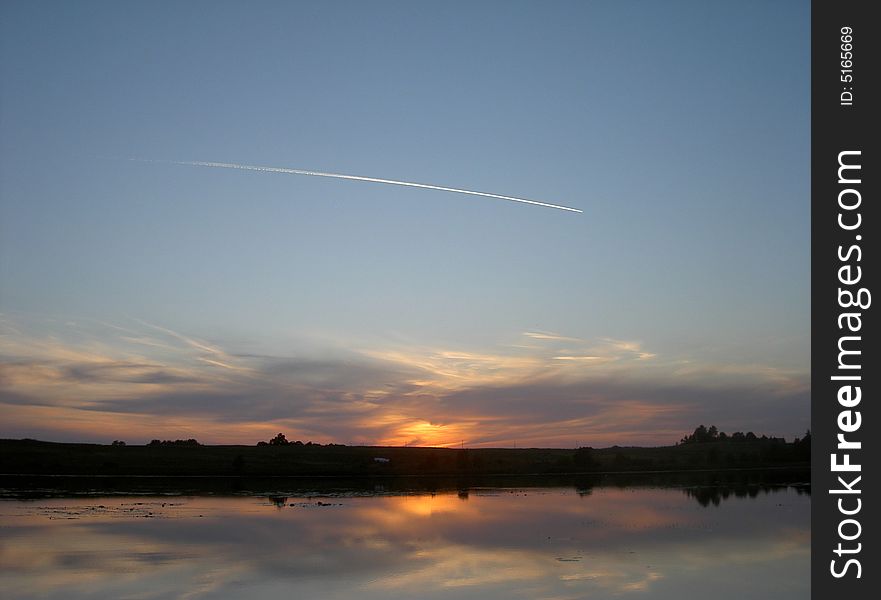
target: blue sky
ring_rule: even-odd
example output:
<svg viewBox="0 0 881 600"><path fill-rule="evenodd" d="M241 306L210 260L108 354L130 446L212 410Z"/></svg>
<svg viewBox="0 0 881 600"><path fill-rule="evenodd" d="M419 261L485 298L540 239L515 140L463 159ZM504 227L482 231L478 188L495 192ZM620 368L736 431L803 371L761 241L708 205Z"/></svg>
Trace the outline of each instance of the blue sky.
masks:
<svg viewBox="0 0 881 600"><path fill-rule="evenodd" d="M0 12L0 300L7 423L0 435L101 440L109 423L136 440L173 426L205 433L199 439L241 439L280 429L322 440L510 444L519 438L556 446L590 439L661 443L701 422L791 436L809 427L809 2L522 2L222 3L6 2ZM576 214L469 196L364 183L128 161L132 158L218 161L329 171L467 188L579 207ZM118 369L142 368L187 379L91 376L88 387L70 373L96 366ZM625 424L609 415L622 397L645 419ZM545 432L503 422L513 411ZM467 408L452 402L454 393L476 398ZM732 398L744 398L741 410L731 411ZM221 385L234 372L245 378Z"/></svg>

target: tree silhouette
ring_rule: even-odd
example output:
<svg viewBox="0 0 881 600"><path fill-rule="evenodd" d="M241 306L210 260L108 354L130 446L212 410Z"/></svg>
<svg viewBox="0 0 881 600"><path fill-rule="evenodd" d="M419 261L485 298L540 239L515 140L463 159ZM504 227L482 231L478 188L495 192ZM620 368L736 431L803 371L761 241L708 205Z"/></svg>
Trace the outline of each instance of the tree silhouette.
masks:
<svg viewBox="0 0 881 600"><path fill-rule="evenodd" d="M593 455L593 449L589 447L579 447L574 454L573 459L576 466L581 469L591 469L597 466L597 463Z"/></svg>
<svg viewBox="0 0 881 600"><path fill-rule="evenodd" d="M269 444L274 446L283 445L288 445L289 443L286 437L283 433L279 433L269 441Z"/></svg>

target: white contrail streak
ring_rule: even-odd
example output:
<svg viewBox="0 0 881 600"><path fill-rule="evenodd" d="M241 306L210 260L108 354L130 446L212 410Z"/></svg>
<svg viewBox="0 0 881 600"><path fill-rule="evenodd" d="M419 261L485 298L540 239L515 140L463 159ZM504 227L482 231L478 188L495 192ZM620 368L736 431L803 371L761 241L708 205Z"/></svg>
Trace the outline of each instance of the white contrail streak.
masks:
<svg viewBox="0 0 881 600"><path fill-rule="evenodd" d="M435 185L378 178L325 172L302 170L287 168L246 165L231 163L196 161L180 161L146 160L146 162L156 162L190 166L197 166L290 174L323 177L370 182L435 190L472 195L499 199L556 209L578 213L583 213L580 209L543 202L522 198L484 192L461 189Z"/></svg>

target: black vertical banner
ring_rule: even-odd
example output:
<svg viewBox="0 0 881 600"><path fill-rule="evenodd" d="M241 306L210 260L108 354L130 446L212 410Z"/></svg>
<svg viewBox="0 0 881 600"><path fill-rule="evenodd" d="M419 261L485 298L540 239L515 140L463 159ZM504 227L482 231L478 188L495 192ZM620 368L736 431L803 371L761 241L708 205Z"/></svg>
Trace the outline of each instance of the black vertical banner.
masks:
<svg viewBox="0 0 881 600"><path fill-rule="evenodd" d="M876 83L881 71L878 55L881 23L870 16L873 3L824 0L812 3L812 492L812 593L816 598L875 599L881 587L881 564L878 559L879 471L877 467L881 450L881 412L877 407L881 385L881 362L878 351L881 329L878 325L878 276L879 186L881 156L877 152L877 125L881 104Z"/></svg>

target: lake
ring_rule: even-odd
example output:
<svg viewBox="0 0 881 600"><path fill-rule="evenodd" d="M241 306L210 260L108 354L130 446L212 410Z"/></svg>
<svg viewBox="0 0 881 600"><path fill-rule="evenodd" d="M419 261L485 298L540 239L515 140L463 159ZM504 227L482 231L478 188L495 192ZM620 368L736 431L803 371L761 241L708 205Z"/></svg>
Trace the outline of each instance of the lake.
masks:
<svg viewBox="0 0 881 600"><path fill-rule="evenodd" d="M526 598L530 599L621 598L805 598L810 596L810 486L745 484L737 487L705 485L480 486L432 491L386 489L382 486L287 491L278 483L279 492L256 495L246 490L235 493L136 495L98 488L72 495L5 489L0 505L0 596L7 598L245 598L249 600L288 598Z"/></svg>

